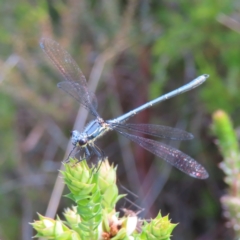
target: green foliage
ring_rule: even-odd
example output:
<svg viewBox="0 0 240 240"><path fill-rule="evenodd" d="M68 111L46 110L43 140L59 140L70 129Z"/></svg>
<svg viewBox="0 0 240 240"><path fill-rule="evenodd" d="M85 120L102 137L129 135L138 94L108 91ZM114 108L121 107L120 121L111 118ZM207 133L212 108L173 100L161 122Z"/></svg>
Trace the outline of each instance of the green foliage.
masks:
<svg viewBox="0 0 240 240"><path fill-rule="evenodd" d="M226 158L231 158L232 154L237 156L239 155L239 151L238 140L234 129L231 121L229 117L226 112L219 110L213 114L213 130L216 135L218 139L218 146L220 147L222 155ZM232 168L235 164L239 164L240 162L236 161L234 165L230 164L228 168ZM238 169L240 166L237 166ZM232 169L233 171L234 173L234 169Z"/></svg>
<svg viewBox="0 0 240 240"><path fill-rule="evenodd" d="M225 214L228 218L229 222L228 226L232 227L235 232L237 238L240 238L240 223L239 218L240 204L240 193L239 189L240 181L240 155L238 141L236 134L229 116L228 117L227 113L221 110L217 110L213 115L213 130L218 139L217 144L223 157L223 160L220 165L221 169L225 172L225 181L228 185L228 194L222 197L221 200L224 210Z"/></svg>
<svg viewBox="0 0 240 240"><path fill-rule="evenodd" d="M239 43L237 33L222 27L216 20L220 13L227 14L233 10L229 1L202 1L188 2L170 1L177 8L172 8L168 5L162 6L162 8L156 8L156 13L160 21L164 23L164 29L161 36L154 44L152 50L155 60L152 67L155 77L155 87L150 88L155 92L157 87L159 93L151 92L152 96L157 96L161 91L161 87L158 82L163 82L163 77L167 78L171 77L179 81L179 70L176 75L172 70L177 68L178 65L183 65L182 69L191 67L198 75L205 73L210 74L211 78L208 82L208 86L202 90L202 97L209 112L211 112L219 108L232 112L236 111L238 105L235 103L240 102L240 97L237 90L240 86L238 79L240 74L239 70L240 54ZM191 65L187 65L190 59ZM212 96L219 96L221 97L215 98Z"/></svg>
<svg viewBox="0 0 240 240"><path fill-rule="evenodd" d="M143 239L156 240L170 240L171 235L173 230L176 226L178 224L171 224L170 220L169 220L168 216L162 217L163 216L159 213L156 218L151 221L150 223L144 221L143 230L138 239L145 240Z"/></svg>
<svg viewBox="0 0 240 240"><path fill-rule="evenodd" d="M16 109L13 102L11 98L5 94L1 94L0 97L0 114L1 118L0 125L1 138L4 139L4 140L0 146L1 156L4 157L0 160L6 159L10 156L11 156L10 152L14 149L15 146L8 143L13 143L14 145L14 137L15 139L16 135L14 132L15 128L14 129L14 124L16 120L16 113L15 111ZM4 131L4 129L8 129L8 131Z"/></svg>
<svg viewBox="0 0 240 240"><path fill-rule="evenodd" d="M222 154L224 158L224 160L220 165L222 169L225 173L226 174L226 178L225 179L226 183L232 185L234 182L234 186L236 181L239 177L240 171L240 155L237 137L235 131L234 131L232 123L229 117L224 111L220 110L217 110L213 115L213 130L218 139L218 145Z"/></svg>
<svg viewBox="0 0 240 240"><path fill-rule="evenodd" d="M79 223L79 227L82 233L82 237L85 237L91 239L98 233L95 230L100 223L101 219L101 212L102 208L100 203L101 201L101 195L98 187L97 186L97 176L95 173L91 172L87 169L87 165L85 161L85 165L80 168L77 163L76 166L66 165L66 172L62 172L63 176L64 176L64 180L68 187L71 193L66 196L74 201L77 205L77 209L78 213L81 217L82 221Z"/></svg>
<svg viewBox="0 0 240 240"><path fill-rule="evenodd" d="M71 198L77 205L71 208L67 208L64 213L66 220L66 224L58 218L55 220L39 215L39 221L36 221L32 224L37 233L36 237L44 237L48 239L54 239L58 240L63 239L69 240L82 239L102 239L125 240L133 239L133 234L135 239L156 239L169 240L172 232L176 225L169 221L168 216L162 217L160 214L148 224L145 220L140 233L137 233L136 228L142 224L142 220L138 219L137 215L133 214L119 218L119 214L115 210L115 206L118 200L125 195L118 195L118 190L116 184L116 168L110 166L107 160L101 163L99 168L89 168L85 160L78 163L71 159L69 164L65 164L65 169L62 173L64 180L70 191L67 197Z"/></svg>
<svg viewBox="0 0 240 240"><path fill-rule="evenodd" d="M0 181L2 187L0 191L0 205L5 207L2 207L0 220L1 224L0 231L1 233L1 228L5 230L1 237L1 238L6 239L9 237L9 239L16 239L16 231L12 231L8 226L16 226L19 224L19 220L15 216L16 208L12 208L16 203L16 199L19 196L15 193L8 195L8 197L4 194L8 194L8 188L4 188L4 184L7 178L5 178L8 174L9 169L11 169L16 165L14 160L16 156L17 150L16 152L17 146L16 141L17 137L16 130L16 126L15 124L17 120L16 107L14 102L11 97L7 95L2 93L0 96L0 114L1 118L0 123L0 131L1 139L0 150L1 154L0 163Z"/></svg>

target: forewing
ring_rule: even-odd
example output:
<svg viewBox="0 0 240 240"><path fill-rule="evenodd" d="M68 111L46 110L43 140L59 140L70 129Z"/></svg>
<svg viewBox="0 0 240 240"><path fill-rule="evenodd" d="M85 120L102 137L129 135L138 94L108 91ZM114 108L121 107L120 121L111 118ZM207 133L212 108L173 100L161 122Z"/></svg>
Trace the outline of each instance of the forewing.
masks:
<svg viewBox="0 0 240 240"><path fill-rule="evenodd" d="M79 83L72 83L68 82L64 81L66 82L59 82L57 85L59 88L70 95L79 102L86 108L89 110L89 101L95 110L96 109L97 109L97 100L94 93L90 92L87 93L87 97L84 93L81 95L79 95L78 87ZM98 114L96 113L97 114L92 114L94 115ZM97 111L93 111L95 112Z"/></svg>
<svg viewBox="0 0 240 240"><path fill-rule="evenodd" d="M135 142L141 146L142 147L156 155L169 163L180 170L189 175L195 178L204 179L208 178L208 174L204 167L192 158L184 153L172 147L162 143L150 139L144 138L137 136L124 132L117 130L120 133L127 138Z"/></svg>
<svg viewBox="0 0 240 240"><path fill-rule="evenodd" d="M40 41L40 46L44 52L45 52L52 62L63 76L66 81L67 83L68 81L68 87L72 90L66 91L66 88L62 87L63 90L67 92L72 96L73 96L73 95L68 92L70 91L74 91L71 89L75 88L74 93L74 98L76 99L95 115L97 114L96 110L94 106L91 101L92 97L91 98L92 94L89 93L87 86L86 78L85 77L76 63L67 51L66 51L56 42L51 39L47 38L42 38ZM78 94L80 97L75 98Z"/></svg>

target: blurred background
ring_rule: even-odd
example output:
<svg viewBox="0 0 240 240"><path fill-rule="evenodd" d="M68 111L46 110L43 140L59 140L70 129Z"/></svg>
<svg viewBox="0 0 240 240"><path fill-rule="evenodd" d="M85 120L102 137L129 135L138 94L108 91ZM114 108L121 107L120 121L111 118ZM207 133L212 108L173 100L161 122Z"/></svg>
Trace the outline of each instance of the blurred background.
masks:
<svg viewBox="0 0 240 240"><path fill-rule="evenodd" d="M193 141L177 142L169 141L167 143L180 149L201 163L209 173L210 177L205 180L196 180L177 170L135 144L113 132L98 140L97 144L104 151L110 162L118 166L118 175L120 183L139 197L137 198L131 193L127 196L144 210L140 216L146 218L155 217L160 210L163 215L169 214L172 223L180 223L173 232L173 239L195 239L199 240L226 239L234 239L234 232L228 225L228 219L224 213L219 199L226 193L227 186L224 182L224 175L218 166L223 159L216 145L216 139L212 130L212 114L220 108L230 115L236 130L240 123L240 44L240 2L232 0L213 1L205 0L188 1L178 0L140 0L113 1L105 0L47 0L0 1L0 165L0 239L30 239L35 234L29 222L39 219L36 212L54 218L57 213L61 217L64 209L72 204L69 199L62 197L62 179L58 176L61 162L65 159L71 131L75 125L80 131L91 117L69 96L55 86L63 79L38 46L41 37L49 37L60 43L73 57L89 81L89 88L97 94L99 114L105 119L114 118L148 101L185 84L199 75L207 73L211 76L204 84L197 88L153 107L130 119L130 123L152 123L176 127L193 133L195 137ZM137 208L122 200L117 207ZM124 189L120 188L121 193L126 193ZM69 191L65 188L64 195Z"/></svg>

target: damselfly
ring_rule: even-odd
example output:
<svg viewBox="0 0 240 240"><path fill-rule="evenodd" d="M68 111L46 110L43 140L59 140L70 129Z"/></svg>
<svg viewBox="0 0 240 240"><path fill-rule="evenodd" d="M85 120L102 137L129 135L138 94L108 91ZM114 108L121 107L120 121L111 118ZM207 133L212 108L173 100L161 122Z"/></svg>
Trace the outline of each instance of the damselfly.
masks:
<svg viewBox="0 0 240 240"><path fill-rule="evenodd" d="M76 130L72 131L72 135L71 140L73 145L73 149L78 148L79 151L83 152L86 159L90 158L92 154L97 155L98 159L103 160L103 152L96 146L95 141L109 131L114 130L138 144L142 147L151 152L185 173L195 178L204 179L208 177L208 174L204 167L192 158L179 150L160 142L128 133L126 130L134 131L140 133L146 134L166 139L177 140L189 140L193 138L192 134L182 130L165 126L150 124L136 124L126 123L127 120L138 113L158 103L190 90L202 84L210 75L205 74L200 76L183 86L159 97L123 115L114 119L105 121L104 119L100 117L97 111L97 101L95 95L88 90L86 79L74 60L57 42L47 38L42 38L40 42L40 46L63 76L65 81L58 83L58 87L69 94L87 109L96 119L92 121L85 127L83 133Z"/></svg>

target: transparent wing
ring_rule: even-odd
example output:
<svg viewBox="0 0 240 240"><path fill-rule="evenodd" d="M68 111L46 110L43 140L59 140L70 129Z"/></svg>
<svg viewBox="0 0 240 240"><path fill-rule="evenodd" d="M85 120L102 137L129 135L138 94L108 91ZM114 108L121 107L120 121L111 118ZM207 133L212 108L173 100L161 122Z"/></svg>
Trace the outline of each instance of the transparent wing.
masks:
<svg viewBox="0 0 240 240"><path fill-rule="evenodd" d="M159 137L164 139L179 140L190 140L194 138L194 137L192 134L180 129L174 128L169 127L165 126L150 124L125 124L114 123L110 122L114 129L118 130L126 130L135 131L141 133L147 134L153 136Z"/></svg>
<svg viewBox="0 0 240 240"><path fill-rule="evenodd" d="M97 110L97 100L95 94L89 91L88 93L83 93L80 97L78 89L79 87L79 83L77 83L73 82L73 83L68 82L64 81L66 82L59 82L57 85L60 89L64 91L70 95L88 109L89 103L90 101L95 110L96 108Z"/></svg>
<svg viewBox="0 0 240 240"><path fill-rule="evenodd" d="M204 179L208 177L208 174L204 167L192 158L191 157L176 149L160 142L155 141L151 139L144 138L120 131L116 129L118 132L127 138L135 142L147 150L166 161L183 172L193 177L201 179Z"/></svg>
<svg viewBox="0 0 240 240"><path fill-rule="evenodd" d="M95 116L98 116L95 106L97 106L97 102L95 97L93 93L89 93L87 86L86 78L85 77L76 63L67 51L66 51L56 42L51 39L45 38L40 39L40 46L44 52L45 52L52 62L63 76L68 84L64 84L60 83L59 87L72 96L88 110Z"/></svg>

